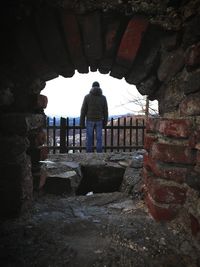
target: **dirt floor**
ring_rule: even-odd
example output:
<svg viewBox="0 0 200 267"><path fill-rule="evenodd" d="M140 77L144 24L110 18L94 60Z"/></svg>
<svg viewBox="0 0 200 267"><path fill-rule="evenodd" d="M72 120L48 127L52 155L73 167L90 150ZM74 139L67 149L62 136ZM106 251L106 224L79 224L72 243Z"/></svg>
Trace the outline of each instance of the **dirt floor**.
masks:
<svg viewBox="0 0 200 267"><path fill-rule="evenodd" d="M112 193L92 194L87 196L61 197L50 195L35 196L33 209L26 215L16 220L3 222L1 224L0 237L0 266L4 267L11 266L30 267L28 266L47 267L55 267L59 266L76 267L90 267L94 266L103 267L131 267L150 266L169 267L200 266L200 261L198 258L198 251L191 239L182 229L173 229L173 226L162 223L157 223L148 215L143 200L133 199L131 197L119 192Z"/></svg>

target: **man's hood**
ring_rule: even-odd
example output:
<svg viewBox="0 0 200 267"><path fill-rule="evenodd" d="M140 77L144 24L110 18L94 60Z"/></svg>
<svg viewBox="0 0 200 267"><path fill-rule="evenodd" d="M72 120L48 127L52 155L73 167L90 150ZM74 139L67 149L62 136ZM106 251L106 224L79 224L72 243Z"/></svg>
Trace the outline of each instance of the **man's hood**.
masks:
<svg viewBox="0 0 200 267"><path fill-rule="evenodd" d="M99 87L92 87L91 91L90 89L90 94L95 95L102 95L102 89Z"/></svg>

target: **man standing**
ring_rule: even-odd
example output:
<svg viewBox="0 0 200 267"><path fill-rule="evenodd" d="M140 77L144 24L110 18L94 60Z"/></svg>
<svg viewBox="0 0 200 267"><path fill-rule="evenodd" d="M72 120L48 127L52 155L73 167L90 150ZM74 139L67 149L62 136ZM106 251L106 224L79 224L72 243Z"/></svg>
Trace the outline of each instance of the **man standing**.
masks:
<svg viewBox="0 0 200 267"><path fill-rule="evenodd" d="M97 82L93 82L92 87L89 94L87 94L84 98L83 103L81 108L80 125L81 127L85 127L85 118L86 120L86 152L93 152L93 138L94 128L96 131L96 143L97 153L101 153L102 151L102 128L106 126L108 119L108 109L106 97L102 94L102 89L100 88L100 84L96 81Z"/></svg>

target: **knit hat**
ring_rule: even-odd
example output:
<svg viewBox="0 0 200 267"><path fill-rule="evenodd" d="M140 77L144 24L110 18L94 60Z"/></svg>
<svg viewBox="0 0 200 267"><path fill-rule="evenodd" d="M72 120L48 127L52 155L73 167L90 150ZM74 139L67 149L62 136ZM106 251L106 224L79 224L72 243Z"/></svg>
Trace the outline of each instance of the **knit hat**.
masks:
<svg viewBox="0 0 200 267"><path fill-rule="evenodd" d="M100 87L100 86L99 82L95 81L94 83L93 81L92 87Z"/></svg>

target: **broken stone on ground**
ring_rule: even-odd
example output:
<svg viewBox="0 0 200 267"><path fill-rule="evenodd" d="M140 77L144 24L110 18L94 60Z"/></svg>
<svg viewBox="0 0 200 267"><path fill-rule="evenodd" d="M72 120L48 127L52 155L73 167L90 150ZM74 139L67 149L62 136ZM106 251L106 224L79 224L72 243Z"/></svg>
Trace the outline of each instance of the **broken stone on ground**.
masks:
<svg viewBox="0 0 200 267"><path fill-rule="evenodd" d="M59 195L65 194L68 195L85 195L89 192L100 193L120 191L130 194L135 194L135 191L140 191L140 182L141 180L140 171L143 165L143 149L142 151L115 153L96 153L86 154L82 153L59 155L49 155L49 157L46 161L42 161L42 174L41 179L44 179L44 172L46 176L45 182L40 183L41 187L39 189L47 193Z"/></svg>

